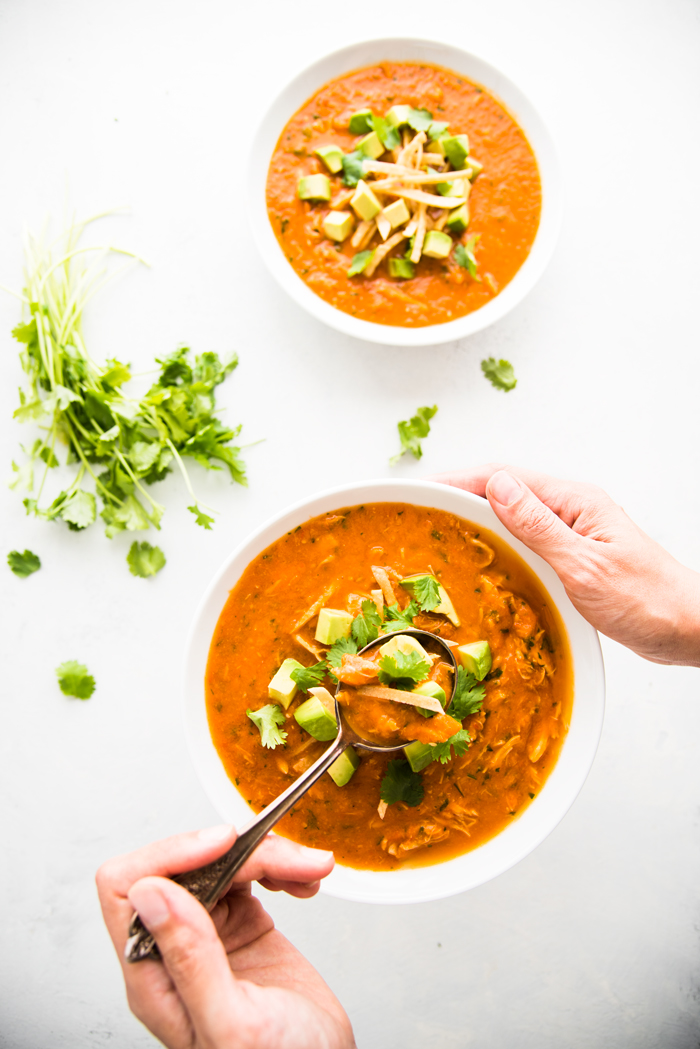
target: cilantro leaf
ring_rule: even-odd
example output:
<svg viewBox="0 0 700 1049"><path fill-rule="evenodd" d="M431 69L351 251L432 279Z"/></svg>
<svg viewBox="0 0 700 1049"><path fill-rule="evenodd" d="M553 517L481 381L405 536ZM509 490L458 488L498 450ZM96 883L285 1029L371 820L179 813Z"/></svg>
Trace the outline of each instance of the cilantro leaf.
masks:
<svg viewBox="0 0 700 1049"><path fill-rule="evenodd" d="M431 126L433 120L432 115L427 109L419 109L411 108L408 113L407 120L408 125L416 132L428 132Z"/></svg>
<svg viewBox="0 0 700 1049"><path fill-rule="evenodd" d="M359 151L355 151L349 154L344 154L342 160L343 178L342 180L344 185L350 187L355 187L364 174L364 164L367 157Z"/></svg>
<svg viewBox="0 0 700 1049"><path fill-rule="evenodd" d="M453 694L448 710L449 715L461 722L466 717L479 711L483 703L485 695L485 686L477 681L474 675L466 671L464 667L459 666Z"/></svg>
<svg viewBox="0 0 700 1049"><path fill-rule="evenodd" d="M425 680L428 676L431 666L430 662L415 651L404 652L398 651L393 655L384 655L379 662L379 679L382 683L401 690L411 691L416 683Z"/></svg>
<svg viewBox="0 0 700 1049"><path fill-rule="evenodd" d="M348 277L352 277L363 272L369 263L374 253L374 249L370 249L354 254L351 265L347 272Z"/></svg>
<svg viewBox="0 0 700 1049"><path fill-rule="evenodd" d="M126 558L130 572L135 576L146 578L154 575L163 568L166 563L165 557L161 549L146 542L140 542L134 541Z"/></svg>
<svg viewBox="0 0 700 1049"><path fill-rule="evenodd" d="M398 148L401 142L398 130L390 125L384 118L376 116L372 116L372 128L376 133L385 149L386 150L392 150Z"/></svg>
<svg viewBox="0 0 700 1049"><path fill-rule="evenodd" d="M381 627L381 620L375 603L370 600L364 600L361 606L361 613L352 621L351 632L358 649L361 649L378 638Z"/></svg>
<svg viewBox="0 0 700 1049"><path fill-rule="evenodd" d="M440 604L441 600L439 592L439 585L436 579L429 575L422 575L411 581L410 587L411 592L418 603L421 611L431 611Z"/></svg>
<svg viewBox="0 0 700 1049"><path fill-rule="evenodd" d="M277 746L284 743L287 737L287 732L277 727L285 723L285 716L280 706L276 704L267 704L255 712L247 708L246 713L248 717L256 726L260 732L262 747L273 749Z"/></svg>
<svg viewBox="0 0 700 1049"><path fill-rule="evenodd" d="M467 238L466 244L457 244L454 250L455 260L460 267L467 269L471 277L480 282L481 278L477 272L477 262L474 253L475 246L480 238L480 233Z"/></svg>
<svg viewBox="0 0 700 1049"><path fill-rule="evenodd" d="M419 805L423 799L425 791L420 774L412 772L407 759L397 759L389 762L386 773L381 782L380 793L381 800L389 804L402 802L411 807Z"/></svg>
<svg viewBox="0 0 700 1049"><path fill-rule="evenodd" d="M328 664L325 659L312 666L307 668L298 668L291 671L291 677L302 691L308 692L310 688L319 686L322 682L328 671Z"/></svg>
<svg viewBox="0 0 700 1049"><path fill-rule="evenodd" d="M382 633L391 633L405 629L410 629L413 625L413 618L419 613L420 609L417 603L412 599L405 609L401 610L397 604L386 606L384 610L385 616L385 621L382 627Z"/></svg>
<svg viewBox="0 0 700 1049"><path fill-rule="evenodd" d="M435 141L446 131L449 126L448 122L433 121L428 130L428 137L430 141Z"/></svg>
<svg viewBox="0 0 700 1049"><path fill-rule="evenodd" d="M357 654L358 648L358 644L351 638L342 637L334 642L327 654L326 658L329 666L337 669L341 666L343 653Z"/></svg>
<svg viewBox="0 0 700 1049"><path fill-rule="evenodd" d="M214 518L209 516L200 510L198 506L195 504L186 508L195 515L197 524L201 526L206 530L211 530L211 526L214 522Z"/></svg>
<svg viewBox="0 0 700 1049"><path fill-rule="evenodd" d="M89 699L95 690L95 678L88 673L87 667L74 660L69 660L60 665L56 670L59 686L63 694L83 700Z"/></svg>
<svg viewBox="0 0 700 1049"><path fill-rule="evenodd" d="M82 530L95 521L96 517L96 501L94 495L77 488L63 505L59 512L59 516L67 523L72 530Z"/></svg>
<svg viewBox="0 0 700 1049"><path fill-rule="evenodd" d="M25 578L40 569L41 565L40 558L30 550L26 549L23 554L18 551L12 551L8 554L7 561L12 572L20 578Z"/></svg>
<svg viewBox="0 0 700 1049"><path fill-rule="evenodd" d="M430 745L430 749L432 756L432 760L438 760L445 765L452 758L451 748L454 748L454 756L460 756L464 754L468 748L471 738L465 729L461 729L453 735L446 741Z"/></svg>
<svg viewBox="0 0 700 1049"><path fill-rule="evenodd" d="M495 388L508 392L517 386L517 380L515 376L512 364L504 359L497 360L491 357L481 361L481 367L485 376Z"/></svg>
<svg viewBox="0 0 700 1049"><path fill-rule="evenodd" d="M398 422L398 431L402 447L402 451L390 459L390 465L395 465L405 453L410 452L418 461L422 456L421 439L427 437L430 431L430 425L429 421L438 411L437 404L432 407L419 407L413 417L409 420Z"/></svg>

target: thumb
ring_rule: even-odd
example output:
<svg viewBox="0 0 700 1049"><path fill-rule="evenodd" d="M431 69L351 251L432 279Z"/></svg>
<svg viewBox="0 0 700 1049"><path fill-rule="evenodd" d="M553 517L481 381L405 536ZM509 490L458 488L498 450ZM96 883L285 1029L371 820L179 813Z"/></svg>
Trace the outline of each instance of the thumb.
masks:
<svg viewBox="0 0 700 1049"><path fill-rule="evenodd" d="M495 513L512 534L549 563L557 573L566 575L578 542L580 538L545 504L520 480L505 470L501 470L492 475L486 487L486 495Z"/></svg>
<svg viewBox="0 0 700 1049"><path fill-rule="evenodd" d="M238 991L223 944L207 911L189 892L169 879L151 876L139 879L128 892L129 900L156 941L164 964L197 1033L207 1045L210 1039L217 1045L216 1036L222 1017L226 1015L225 1002L237 997Z"/></svg>

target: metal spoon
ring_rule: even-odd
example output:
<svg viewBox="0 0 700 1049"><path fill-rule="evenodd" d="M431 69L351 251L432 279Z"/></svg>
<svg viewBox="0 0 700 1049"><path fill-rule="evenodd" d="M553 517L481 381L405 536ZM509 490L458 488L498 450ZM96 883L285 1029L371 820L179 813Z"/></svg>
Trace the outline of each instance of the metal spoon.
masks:
<svg viewBox="0 0 700 1049"><path fill-rule="evenodd" d="M209 912L225 893L234 876L260 842L272 828L298 801L350 745L372 752L390 752L402 749L407 741L396 744L383 745L372 743L358 736L348 724L337 698L339 685L335 697L336 720L339 728L338 736L326 752L276 799L265 808L241 831L232 847L214 862L197 869L173 876L172 880L184 886ZM154 938L143 925L136 912L130 922L124 956L127 962L136 962L149 957L158 958L159 954ZM457 665L451 649L444 640L431 632L411 628L392 632L440 643L456 676ZM392 634L384 634L361 650L359 655L363 655L387 641Z"/></svg>

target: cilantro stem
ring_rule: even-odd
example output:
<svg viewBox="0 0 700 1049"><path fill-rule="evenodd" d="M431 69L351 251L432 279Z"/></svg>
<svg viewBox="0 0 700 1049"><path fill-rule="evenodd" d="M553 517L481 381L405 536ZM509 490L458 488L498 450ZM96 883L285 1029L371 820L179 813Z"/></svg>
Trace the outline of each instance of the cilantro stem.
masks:
<svg viewBox="0 0 700 1049"><path fill-rule="evenodd" d="M172 452L177 462L185 482L188 492L196 505L198 501L191 485L188 472L177 450L169 437L165 441ZM200 505L213 512L217 512L211 507L204 503L198 505Z"/></svg>

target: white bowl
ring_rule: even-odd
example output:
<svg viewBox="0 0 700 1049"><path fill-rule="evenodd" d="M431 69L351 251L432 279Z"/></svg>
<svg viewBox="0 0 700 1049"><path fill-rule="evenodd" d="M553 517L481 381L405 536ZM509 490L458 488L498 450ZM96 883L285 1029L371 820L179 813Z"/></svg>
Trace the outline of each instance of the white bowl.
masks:
<svg viewBox="0 0 700 1049"><path fill-rule="evenodd" d="M489 529L504 540L534 571L557 608L568 634L574 669L574 700L571 724L557 762L539 795L515 821L491 840L468 853L433 866L385 872L364 871L338 865L321 886L328 895L369 903L417 903L445 897L473 888L507 870L532 851L557 825L578 795L592 764L602 728L605 689L603 663L597 634L572 606L556 574L544 561L511 536L496 517L486 500L452 487L428 481L378 480L337 487L296 504L260 527L233 552L212 581L196 611L186 653L184 692L185 732L193 761L205 790L222 819L240 827L251 820L251 810L228 777L211 739L206 713L204 681L210 643L221 612L232 589L249 563L274 541L309 518L347 506L376 502L401 502L448 511Z"/></svg>
<svg viewBox="0 0 700 1049"><path fill-rule="evenodd" d="M448 342L473 334L498 320L519 303L540 277L552 254L559 231L561 212L561 194L559 168L553 144L542 120L531 103L517 86L495 67L470 53L446 44L419 39L389 38L358 43L334 52L304 70L280 94L265 116L253 144L249 168L249 213L255 241L272 274L297 303L318 319L346 334L377 343L406 346L418 346ZM298 109L328 81L351 71L384 60L425 62L451 69L485 87L505 105L523 129L537 159L542 186L542 209L539 227L531 250L523 265L508 285L488 303L472 313L453 321L417 328L385 325L358 319L335 308L316 295L302 280L290 265L271 227L266 206L266 186L269 163L283 128Z"/></svg>

